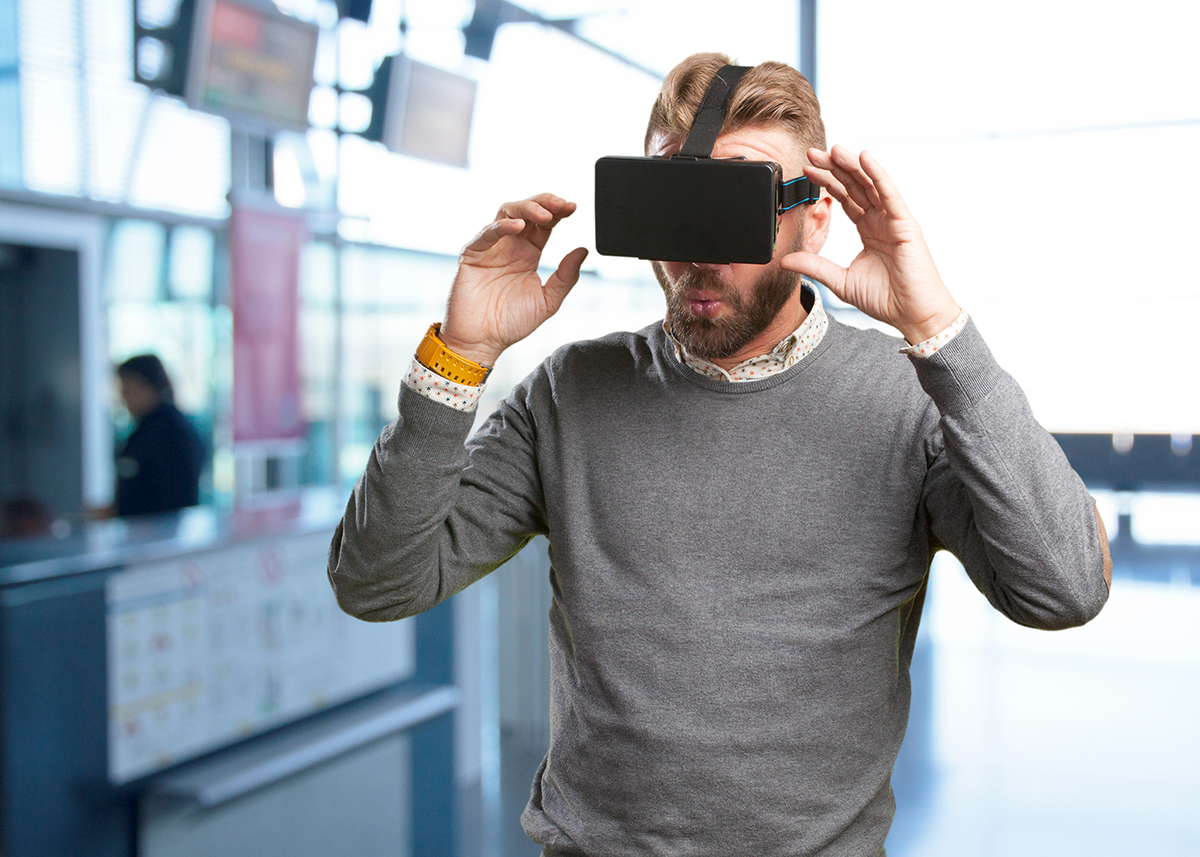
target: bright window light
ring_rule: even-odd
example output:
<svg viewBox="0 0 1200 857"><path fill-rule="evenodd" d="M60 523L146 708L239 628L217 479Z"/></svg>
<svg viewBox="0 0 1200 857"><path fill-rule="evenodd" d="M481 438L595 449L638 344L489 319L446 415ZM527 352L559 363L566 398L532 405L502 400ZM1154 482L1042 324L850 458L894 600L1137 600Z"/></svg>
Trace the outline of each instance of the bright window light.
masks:
<svg viewBox="0 0 1200 857"><path fill-rule="evenodd" d="M369 98L363 94L351 92L345 92L340 95L339 102L339 127L344 131L352 133L360 133L366 130L371 121L372 113L372 104Z"/></svg>
<svg viewBox="0 0 1200 857"><path fill-rule="evenodd" d="M372 49L373 45L366 24L353 19L343 19L338 26L338 81L341 88L351 90L364 90L370 86L374 78L375 65Z"/></svg>
<svg viewBox="0 0 1200 857"><path fill-rule="evenodd" d="M1166 545L1200 545L1200 494L1186 493L1147 493L1134 494L1130 499L1131 531L1133 538L1140 543Z"/></svg>
<svg viewBox="0 0 1200 857"><path fill-rule="evenodd" d="M1119 524L1122 499L1117 492L1096 490L1091 493L1110 541L1117 538L1120 529Z"/></svg>
<svg viewBox="0 0 1200 857"><path fill-rule="evenodd" d="M309 112L309 123L315 127L329 129L334 128L337 124L339 103L337 90L327 86L318 86L313 89L310 99Z"/></svg>
<svg viewBox="0 0 1200 857"><path fill-rule="evenodd" d="M295 149L291 144L278 141L273 150L273 165L274 193L276 200L280 205L291 208L299 208L305 205L306 199L305 185Z"/></svg>

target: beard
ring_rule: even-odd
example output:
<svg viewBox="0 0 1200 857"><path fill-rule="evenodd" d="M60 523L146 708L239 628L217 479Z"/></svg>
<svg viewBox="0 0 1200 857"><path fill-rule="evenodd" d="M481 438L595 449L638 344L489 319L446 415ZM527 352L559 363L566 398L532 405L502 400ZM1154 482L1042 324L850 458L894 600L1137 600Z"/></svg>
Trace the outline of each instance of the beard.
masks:
<svg viewBox="0 0 1200 857"><path fill-rule="evenodd" d="M660 263L653 262L652 267L666 297L667 316L672 334L693 356L709 361L728 358L737 353L765 330L792 296L800 280L800 274L776 267L763 273L755 282L747 297L728 286L710 269L691 267L672 285L668 280ZM701 318L691 314L685 294L690 290L704 290L718 295L727 310L717 318Z"/></svg>

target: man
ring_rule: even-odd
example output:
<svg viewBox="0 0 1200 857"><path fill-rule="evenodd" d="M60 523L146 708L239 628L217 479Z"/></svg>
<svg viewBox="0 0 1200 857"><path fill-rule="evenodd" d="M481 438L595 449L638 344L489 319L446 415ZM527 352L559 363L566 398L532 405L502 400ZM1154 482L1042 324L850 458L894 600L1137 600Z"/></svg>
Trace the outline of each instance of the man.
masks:
<svg viewBox="0 0 1200 857"><path fill-rule="evenodd" d="M170 512L197 505L199 501L199 483L205 455L204 445L196 431L175 405L173 387L161 360L155 354L141 354L127 359L117 367L123 401L137 425L125 442L117 458L116 514L123 517Z"/></svg>
<svg viewBox="0 0 1200 857"><path fill-rule="evenodd" d="M665 323L561 348L517 388L465 446L483 369L555 312L575 282L586 251L576 248L542 284L536 269L549 233L576 205L550 194L508 204L463 252L438 339L427 340L400 394L398 419L380 438L330 548L330 576L343 609L369 620L393 620L428 608L496 568L538 533L551 543L552 739L521 821L549 855L880 855L894 809L889 777L908 719L910 662L932 554L950 548L995 608L1023 624L1054 629L1088 621L1107 598L1110 568L1104 534L1087 491L943 285L915 221L880 164L837 147L827 154L818 106L806 80L785 65L765 64L748 71L736 90L713 155L775 161L789 178L803 174L827 191L818 202L781 214L777 254L768 265L654 263L668 303ZM727 58L709 54L688 58L666 78L645 139L648 154L677 151L708 83ZM830 319L802 274L901 332L910 345ZM858 228L864 250L845 270L820 256L835 199Z"/></svg>

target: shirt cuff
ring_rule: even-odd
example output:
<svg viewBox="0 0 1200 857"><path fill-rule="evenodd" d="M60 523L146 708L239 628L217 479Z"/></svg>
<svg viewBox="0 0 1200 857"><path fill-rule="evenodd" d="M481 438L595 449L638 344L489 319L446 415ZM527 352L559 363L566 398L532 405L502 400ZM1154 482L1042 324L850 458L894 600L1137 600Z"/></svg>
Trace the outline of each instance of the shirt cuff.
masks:
<svg viewBox="0 0 1200 857"><path fill-rule="evenodd" d="M472 386L456 383L437 374L414 359L403 381L406 387L431 400L441 403L461 412L470 413L476 410L485 385Z"/></svg>
<svg viewBox="0 0 1200 857"><path fill-rule="evenodd" d="M930 338L915 345L909 345L900 349L900 353L917 358L924 358L932 355L951 341L965 326L970 318L965 310L961 310L959 315L951 325L941 332Z"/></svg>

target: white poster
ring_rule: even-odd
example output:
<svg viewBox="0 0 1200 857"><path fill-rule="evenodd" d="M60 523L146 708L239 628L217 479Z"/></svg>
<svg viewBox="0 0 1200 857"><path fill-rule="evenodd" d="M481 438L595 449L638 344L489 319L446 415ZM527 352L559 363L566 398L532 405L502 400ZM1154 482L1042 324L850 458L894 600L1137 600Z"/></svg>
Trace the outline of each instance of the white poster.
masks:
<svg viewBox="0 0 1200 857"><path fill-rule="evenodd" d="M106 587L108 644L109 776L114 783L124 782L368 691L409 677L415 672L415 641L412 620L374 625L351 618L338 609L325 572L329 533L296 538L269 540L164 561L134 565L111 576Z"/></svg>

